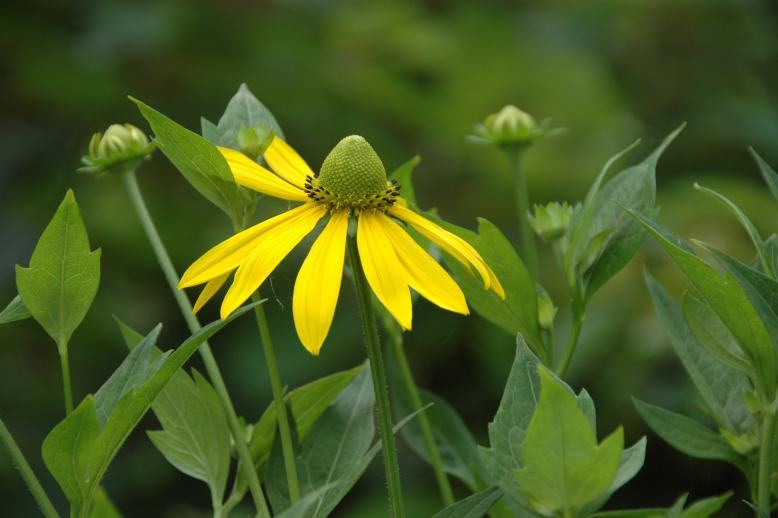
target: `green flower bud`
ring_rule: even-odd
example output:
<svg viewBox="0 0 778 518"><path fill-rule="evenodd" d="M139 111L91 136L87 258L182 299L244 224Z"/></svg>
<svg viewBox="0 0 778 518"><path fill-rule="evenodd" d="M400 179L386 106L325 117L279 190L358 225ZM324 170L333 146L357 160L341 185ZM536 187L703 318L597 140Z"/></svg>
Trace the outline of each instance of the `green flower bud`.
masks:
<svg viewBox="0 0 778 518"><path fill-rule="evenodd" d="M574 209L565 202L561 204L557 202L552 202L542 206L535 205L534 210L534 215L529 215L529 221L532 228L544 242L552 242L564 236L572 220Z"/></svg>
<svg viewBox="0 0 778 518"><path fill-rule="evenodd" d="M254 160L256 160L268 149L275 136L275 132L263 126L256 126L251 128L241 127L236 136L236 140L241 152L242 152Z"/></svg>
<svg viewBox="0 0 778 518"><path fill-rule="evenodd" d="M155 147L141 130L131 124L113 124L103 133L96 133L92 136L88 149L88 154L82 157L82 162L84 166L78 169L78 173L95 174L102 174L108 172L122 172L136 167L142 161L148 159Z"/></svg>
<svg viewBox="0 0 778 518"><path fill-rule="evenodd" d="M550 120L546 119L539 123L529 114L512 105L507 105L498 112L490 115L482 123L475 125L473 134L469 136L470 140L477 143L490 144L507 147L521 147L529 145L542 138L560 133L559 129L549 129Z"/></svg>
<svg viewBox="0 0 778 518"><path fill-rule="evenodd" d="M548 330L552 329L555 318L558 308L554 305L553 301L547 292L542 287L538 286L538 320L539 326L543 329Z"/></svg>

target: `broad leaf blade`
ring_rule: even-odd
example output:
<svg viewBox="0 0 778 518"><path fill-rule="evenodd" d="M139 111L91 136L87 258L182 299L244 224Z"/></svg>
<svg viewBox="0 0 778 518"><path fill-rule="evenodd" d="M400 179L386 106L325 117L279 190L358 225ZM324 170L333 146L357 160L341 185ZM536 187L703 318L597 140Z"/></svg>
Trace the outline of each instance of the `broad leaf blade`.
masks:
<svg viewBox="0 0 778 518"><path fill-rule="evenodd" d="M499 500L502 495L502 491L497 487L492 487L471 495L447 507L433 516L433 518L480 518L484 517L491 507Z"/></svg>
<svg viewBox="0 0 778 518"><path fill-rule="evenodd" d="M216 140L206 137L215 144L235 149L240 149L237 139L238 132L243 128L254 128L258 127L272 131L279 137L283 139L284 135L277 121L270 111L253 94L245 83L242 83L234 96L230 99L224 112L215 128ZM207 127L209 131L214 128Z"/></svg>
<svg viewBox="0 0 778 518"><path fill-rule="evenodd" d="M90 251L88 236L73 192L69 190L38 242L31 257L29 268L16 266L16 280L19 295L31 314L59 346L66 346L72 334L84 318L97 292L100 278L100 250Z"/></svg>

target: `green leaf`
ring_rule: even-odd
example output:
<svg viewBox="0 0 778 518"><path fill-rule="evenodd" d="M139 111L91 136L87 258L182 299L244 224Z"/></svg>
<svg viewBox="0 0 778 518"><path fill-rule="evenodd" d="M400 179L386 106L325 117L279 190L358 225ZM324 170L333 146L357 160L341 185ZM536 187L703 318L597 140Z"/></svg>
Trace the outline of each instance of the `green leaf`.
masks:
<svg viewBox="0 0 778 518"><path fill-rule="evenodd" d="M481 279L475 276L465 267L451 257L445 256L445 260L473 309L483 317L513 335L520 334L533 352L547 361L548 355L539 331L537 297L535 283L513 247L497 227L487 220L479 218L479 234L436 219L445 228L461 237L474 246L495 273L506 293L506 299L502 300L491 291L485 290Z"/></svg>
<svg viewBox="0 0 778 518"><path fill-rule="evenodd" d="M413 157L409 160L402 164L391 173L389 177L392 180L396 181L400 187L400 191L401 195L410 205L415 206L416 202L415 192L412 179L413 172L422 159L418 155Z"/></svg>
<svg viewBox="0 0 778 518"><path fill-rule="evenodd" d="M727 500L731 497L732 492L727 492L719 496L706 498L694 503L685 510L683 508L687 495L682 495L673 507L669 508L659 508L609 511L594 514L589 518L709 518L719 511Z"/></svg>
<svg viewBox="0 0 778 518"><path fill-rule="evenodd" d="M155 142L160 149L193 187L203 196L231 217L241 216L246 205L251 202L250 193L237 185L226 161L215 146L202 137L192 132L140 101L131 98L149 124L155 136Z"/></svg>
<svg viewBox="0 0 778 518"><path fill-rule="evenodd" d="M270 111L253 94L244 82L228 103L226 108L217 125L211 123L203 118L203 136L208 140L216 145L228 147L234 149L240 149L237 139L238 132L243 128L253 128L258 127L272 131L283 140L284 135L277 121Z"/></svg>
<svg viewBox="0 0 778 518"><path fill-rule="evenodd" d="M476 490L477 480L485 478L485 471L478 453L477 445L465 423L453 408L442 398L424 390L419 390L423 404L432 403L432 405L426 412L441 458L445 471L463 481L472 490ZM415 420L409 423L401 432L411 449L425 461L430 462L429 453L425 443L419 422ZM410 414L414 409L400 380L395 377L390 382L395 414L399 416Z"/></svg>
<svg viewBox="0 0 778 518"><path fill-rule="evenodd" d="M433 518L482 518L502 496L502 491L497 487L492 487L471 495L447 507L433 516Z"/></svg>
<svg viewBox="0 0 778 518"><path fill-rule="evenodd" d="M734 203L726 197L714 190L704 187L695 182L694 187L707 195L731 212L744 228L752 242L761 261L762 265L766 272L773 273L773 267L770 263L767 250L764 242L755 226L741 209Z"/></svg>
<svg viewBox="0 0 778 518"><path fill-rule="evenodd" d="M648 230L671 257L738 341L739 346L749 359L759 381L757 388L767 400L771 400L775 392L776 380L776 364L775 347L768 330L742 288L731 274L727 273L721 275L682 245L677 238L670 235L655 223L635 211L625 209Z"/></svg>
<svg viewBox="0 0 778 518"><path fill-rule="evenodd" d="M722 437L698 422L688 417L632 398L636 408L647 425L666 442L676 449L689 456L704 459L721 460L727 462L747 471L745 459L738 455Z"/></svg>
<svg viewBox="0 0 778 518"><path fill-rule="evenodd" d="M134 349L116 371L126 373L128 366L134 366L129 374L110 378L106 385L95 396L89 395L78 405L74 411L55 427L44 440L42 451L44 460L49 470L60 485L74 509L73 515L79 517L87 516L96 491L110 463L130 433L134 429L173 374L185 363L201 344L234 319L251 309L252 304L237 311L227 319L210 324L189 338L170 354L155 360L150 353L153 349L153 332ZM133 380L127 383L138 383L118 392L115 385L119 379ZM102 427L98 415L98 403L101 409L110 408L110 413ZM115 404L108 404L118 394L122 394ZM143 376L134 375L135 369L144 372ZM155 366L153 372L149 372L149 361ZM138 358L147 358L148 362L144 365Z"/></svg>
<svg viewBox="0 0 778 518"><path fill-rule="evenodd" d="M667 334L671 344L714 420L720 428L729 430L738 435L750 429L753 424L753 419L745 404L744 393L751 388L747 378L742 372L723 363L711 355L709 351L700 344L686 324L680 308L647 271L645 277L660 323Z"/></svg>
<svg viewBox="0 0 778 518"><path fill-rule="evenodd" d="M122 518L121 514L110 499L104 489L101 487L96 490L90 514L90 518Z"/></svg>
<svg viewBox="0 0 778 518"><path fill-rule="evenodd" d="M317 420L307 438L302 443L296 460L301 494L306 495L330 484L337 483L334 488L322 493L312 511L305 516L322 517L329 514L358 479L369 464L368 455L374 434L374 396L369 370L362 368L357 376L337 397ZM273 509L280 511L290 506L283 461L280 455L280 448L276 447L270 458L265 474L266 492Z"/></svg>
<svg viewBox="0 0 778 518"><path fill-rule="evenodd" d="M593 239L602 232L609 229L613 231L599 257L587 274L585 297L589 298L609 279L624 267L637 251L645 238L645 231L623 211L622 207L648 214L655 214L656 180L656 168L658 160L666 149L684 128L684 123L668 135L663 141L648 157L638 164L624 170L611 179L598 194L589 230L590 239Z"/></svg>
<svg viewBox="0 0 778 518"><path fill-rule="evenodd" d="M210 490L213 503L222 503L230 466L230 432L227 420L216 392L206 380L196 370L192 370L193 380L182 370L177 370L151 407L162 425L163 430L147 432L150 439L168 461L172 465L182 472L207 484Z"/></svg>
<svg viewBox="0 0 778 518"><path fill-rule="evenodd" d="M523 443L531 419L534 413L540 391L540 382L538 374L539 361L522 339L518 336L515 358L497 411L493 420L488 426L490 448L479 447L479 454L490 475L491 482L501 488L505 494L506 502L514 515L524 516L531 512L526 503L518 492L513 471L522 466L521 449L517 446Z"/></svg>
<svg viewBox="0 0 778 518"><path fill-rule="evenodd" d="M768 187L775 198L778 199L778 173L765 161L757 153L752 147L749 147L749 151L756 163Z"/></svg>
<svg viewBox="0 0 778 518"><path fill-rule="evenodd" d="M585 506L607 492L616 476L623 451L623 430L619 428L599 444L595 434L568 388L558 381L544 368L540 366L541 393L538 404L529 426L522 448L524 467L515 471L520 491L535 510L547 516L555 513L574 516Z"/></svg>
<svg viewBox="0 0 778 518"><path fill-rule="evenodd" d="M16 281L19 295L33 317L60 347L65 347L74 331L82 321L93 301L98 288L100 277L100 250L90 251L88 236L73 191L69 190L52 219L41 236L32 254L29 268L16 266Z"/></svg>
<svg viewBox="0 0 778 518"><path fill-rule="evenodd" d="M0 313L0 324L5 324L33 317L22 301L20 296L18 294Z"/></svg>
<svg viewBox="0 0 778 518"><path fill-rule="evenodd" d="M729 366L747 374L753 372L747 360L742 354L736 340L710 307L686 292L682 300L682 311L685 322L700 343L716 358Z"/></svg>

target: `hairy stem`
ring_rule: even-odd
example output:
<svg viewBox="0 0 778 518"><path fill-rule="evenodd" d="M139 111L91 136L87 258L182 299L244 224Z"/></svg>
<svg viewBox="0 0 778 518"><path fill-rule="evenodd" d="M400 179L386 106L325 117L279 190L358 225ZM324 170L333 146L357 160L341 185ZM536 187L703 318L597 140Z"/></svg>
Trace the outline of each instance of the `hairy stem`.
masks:
<svg viewBox="0 0 778 518"><path fill-rule="evenodd" d="M363 328L364 339L370 366L375 396L379 431L382 443L382 451L387 481L391 509L393 518L401 518L405 516L397 453L392 426L391 412L381 346L378 335L376 321L372 303L371 295L359 257L355 237L348 237L348 249Z"/></svg>
<svg viewBox="0 0 778 518"><path fill-rule="evenodd" d="M23 454L10 433L4 422L0 418L0 438L13 462L37 503L43 515L47 518L59 518L59 515L50 500Z"/></svg>
<svg viewBox="0 0 778 518"><path fill-rule="evenodd" d="M270 511L264 495L248 448L247 439L244 435L221 373L207 341L200 346L199 351L209 377L218 395L229 424L241 465L247 480L254 504L261 516L270 518ZM129 170L123 174L124 183L133 206L155 253L175 299L191 332L195 333L202 328L192 309L191 303L185 293L178 289L179 278L142 197L134 170Z"/></svg>

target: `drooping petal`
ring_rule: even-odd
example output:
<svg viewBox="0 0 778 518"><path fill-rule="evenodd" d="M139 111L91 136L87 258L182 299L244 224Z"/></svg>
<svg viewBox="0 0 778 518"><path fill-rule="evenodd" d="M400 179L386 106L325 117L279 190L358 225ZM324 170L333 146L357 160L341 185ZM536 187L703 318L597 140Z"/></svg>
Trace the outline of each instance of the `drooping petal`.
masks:
<svg viewBox="0 0 778 518"><path fill-rule="evenodd" d="M201 308L217 293L227 280L231 272L227 272L208 281L198 297L193 308L193 313L198 313Z"/></svg>
<svg viewBox="0 0 778 518"><path fill-rule="evenodd" d="M253 294L282 260L307 234L311 232L321 218L326 214L327 209L324 205L310 204L308 210L299 217L286 223L274 227L265 234L255 241L253 250L237 269L233 282L225 296L221 308L221 318L226 318Z"/></svg>
<svg viewBox="0 0 778 518"><path fill-rule="evenodd" d="M236 268L245 260L254 249L256 241L267 231L299 218L304 217L317 207L314 203L306 203L253 226L235 235L212 248L192 264L184 273L177 287L182 288L189 287L204 283Z"/></svg>
<svg viewBox="0 0 778 518"><path fill-rule="evenodd" d="M310 353L317 356L331 326L339 294L342 278L348 226L348 213L344 211L336 211L314 243L299 272L295 283L293 297L293 313L296 330L302 343Z"/></svg>
<svg viewBox="0 0 778 518"><path fill-rule="evenodd" d="M238 184L263 194L291 201L305 201L309 199L306 193L302 190L302 186L293 185L268 170L250 159L242 153L228 148L220 147L218 149L227 161L235 179Z"/></svg>
<svg viewBox="0 0 778 518"><path fill-rule="evenodd" d="M289 182L301 188L305 185L306 176L314 176L313 171L294 149L283 140L276 136L273 140L263 156L274 172Z"/></svg>
<svg viewBox="0 0 778 518"><path fill-rule="evenodd" d="M403 329L410 330L412 323L412 306L410 292L404 269L397 256L391 243L382 230L380 219L381 215L364 211L358 216L357 237L357 245L360 258L367 280L378 299L394 317Z"/></svg>
<svg viewBox="0 0 778 518"><path fill-rule="evenodd" d="M386 216L380 215L379 220L385 234L393 246L399 260L406 272L408 281L411 287L428 300L444 309L462 314L470 314L464 295L458 285L444 269L399 225Z"/></svg>
<svg viewBox="0 0 778 518"><path fill-rule="evenodd" d="M411 225L419 232L461 263L467 267L472 266L479 274L484 284L484 289L491 289L501 298L505 299L505 293L499 281L494 273L475 249L463 239L407 208L398 204L389 209L389 213Z"/></svg>

